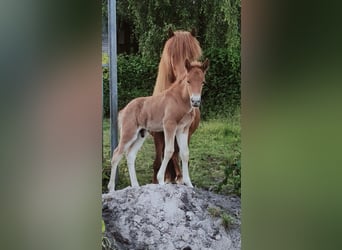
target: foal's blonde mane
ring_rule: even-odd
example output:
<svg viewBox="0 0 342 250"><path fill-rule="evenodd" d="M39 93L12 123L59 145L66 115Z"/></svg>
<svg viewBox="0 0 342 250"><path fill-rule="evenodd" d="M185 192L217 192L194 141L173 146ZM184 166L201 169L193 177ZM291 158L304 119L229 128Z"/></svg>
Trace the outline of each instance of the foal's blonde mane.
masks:
<svg viewBox="0 0 342 250"><path fill-rule="evenodd" d="M198 41L190 32L184 31L174 31L172 37L168 39L165 44L159 65L157 78L156 83L154 90L153 95L157 94L170 87L173 82L178 78L182 78L186 71L184 64L186 58L192 61L198 60L201 57L202 51Z"/></svg>

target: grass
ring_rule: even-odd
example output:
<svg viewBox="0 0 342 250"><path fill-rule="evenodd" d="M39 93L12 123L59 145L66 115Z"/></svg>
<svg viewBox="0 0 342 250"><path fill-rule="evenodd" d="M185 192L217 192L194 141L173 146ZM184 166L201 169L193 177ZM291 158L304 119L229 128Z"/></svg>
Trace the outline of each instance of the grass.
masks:
<svg viewBox="0 0 342 250"><path fill-rule="evenodd" d="M221 222L225 229L229 229L229 228L234 222L234 220L232 216L225 212L223 212L220 208L216 207L209 207L208 210L209 214L213 217L219 217L221 218Z"/></svg>
<svg viewBox="0 0 342 250"><path fill-rule="evenodd" d="M232 180L227 182L225 171L232 163L240 162L241 152L240 121L239 114L230 118L201 121L200 125L191 138L189 149L190 149L189 167L190 177L194 186L201 188L218 192L225 194L240 191L236 191ZM151 183L153 171L152 165L154 158L154 144L150 135L137 155L136 164L137 177L140 185ZM105 119L103 123L104 134L103 141L103 190L105 193L110 171L110 163L109 120ZM116 189L121 189L130 185L128 170L125 158L120 161L119 170L119 182Z"/></svg>
<svg viewBox="0 0 342 250"><path fill-rule="evenodd" d="M221 215L222 222L223 226L227 229L229 229L229 228L233 223L234 219L233 221L233 217L232 217L228 214L223 212Z"/></svg>
<svg viewBox="0 0 342 250"><path fill-rule="evenodd" d="M220 216L222 212L220 208L216 207L209 207L208 210L209 214L213 217L218 217Z"/></svg>

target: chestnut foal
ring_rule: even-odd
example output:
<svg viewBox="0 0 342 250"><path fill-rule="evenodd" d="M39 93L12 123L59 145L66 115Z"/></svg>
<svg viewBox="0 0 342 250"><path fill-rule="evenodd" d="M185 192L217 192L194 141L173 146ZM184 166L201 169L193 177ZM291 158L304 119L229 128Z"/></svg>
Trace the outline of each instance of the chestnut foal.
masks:
<svg viewBox="0 0 342 250"><path fill-rule="evenodd" d="M118 118L121 136L118 147L114 150L111 164L112 166L110 180L108 186L109 192L115 191L115 177L116 169L124 153L126 154L127 163L132 187L139 187L135 170L135 161L137 153L143 144L148 131L158 132L163 130L165 137L165 144L164 157L160 168L157 175L158 183L164 185L164 176L167 165L174 151L174 142L176 137L179 147L182 164L183 182L192 188L188 170L189 151L188 146L188 138L189 128L194 118L195 112L194 110L200 106L202 86L205 81L205 74L209 65L208 58L202 63L196 61L191 63L186 58L185 62L186 74L184 78L172 84L170 88L159 94L154 96L136 98L129 103L125 108L120 111Z"/></svg>

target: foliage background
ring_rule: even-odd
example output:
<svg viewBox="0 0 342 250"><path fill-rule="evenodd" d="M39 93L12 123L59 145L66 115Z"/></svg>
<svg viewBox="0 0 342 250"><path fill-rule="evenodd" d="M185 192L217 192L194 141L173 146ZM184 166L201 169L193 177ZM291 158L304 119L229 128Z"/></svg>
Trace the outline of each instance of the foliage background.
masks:
<svg viewBox="0 0 342 250"><path fill-rule="evenodd" d="M179 0L147 0L143 1L129 0L117 0L117 22L119 31L130 26L130 40L137 44L137 49L133 46L126 53L118 54L118 82L119 108L123 107L132 99L138 96L144 96L151 95L155 82L159 60L165 42L167 38L167 32L169 28L176 30L190 30L194 27L197 31L197 36L203 51L203 58L210 58L210 68L206 77L207 84L203 90L203 105L201 109L203 119L223 117L227 117L239 110L240 102L240 87L241 83L240 76L241 63L240 56L240 16L241 4L240 0L189 1ZM104 66L104 116L109 117L108 69ZM107 0L102 0L103 17L107 18Z"/></svg>

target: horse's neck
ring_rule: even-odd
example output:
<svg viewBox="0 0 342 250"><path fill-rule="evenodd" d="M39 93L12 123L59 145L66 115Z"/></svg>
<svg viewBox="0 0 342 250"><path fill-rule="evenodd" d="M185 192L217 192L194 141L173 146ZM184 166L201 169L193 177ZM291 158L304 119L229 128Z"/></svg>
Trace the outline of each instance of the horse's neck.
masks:
<svg viewBox="0 0 342 250"><path fill-rule="evenodd" d="M174 83L184 79L186 76L186 71L184 66L177 66L174 68L163 61L161 61L159 67L156 83L156 84L154 88L153 95L155 95L162 92L172 86ZM167 73L165 73L170 71L175 72L176 72L175 75ZM175 77L177 78L175 80L174 76Z"/></svg>
<svg viewBox="0 0 342 250"><path fill-rule="evenodd" d="M164 87L165 83L164 85L165 79L164 81L165 76L163 76L159 74L158 74L155 87L154 88L153 95L155 95L161 93L164 89L165 91L165 85Z"/></svg>
<svg viewBox="0 0 342 250"><path fill-rule="evenodd" d="M186 77L187 72L186 71L182 71L178 73L176 81L184 81Z"/></svg>
<svg viewBox="0 0 342 250"><path fill-rule="evenodd" d="M180 99L181 99L184 104L189 105L189 109L191 108L190 99L186 84L186 80L185 76L184 78L180 80L178 79L174 84L173 82L172 90L169 91L178 92L176 96Z"/></svg>

